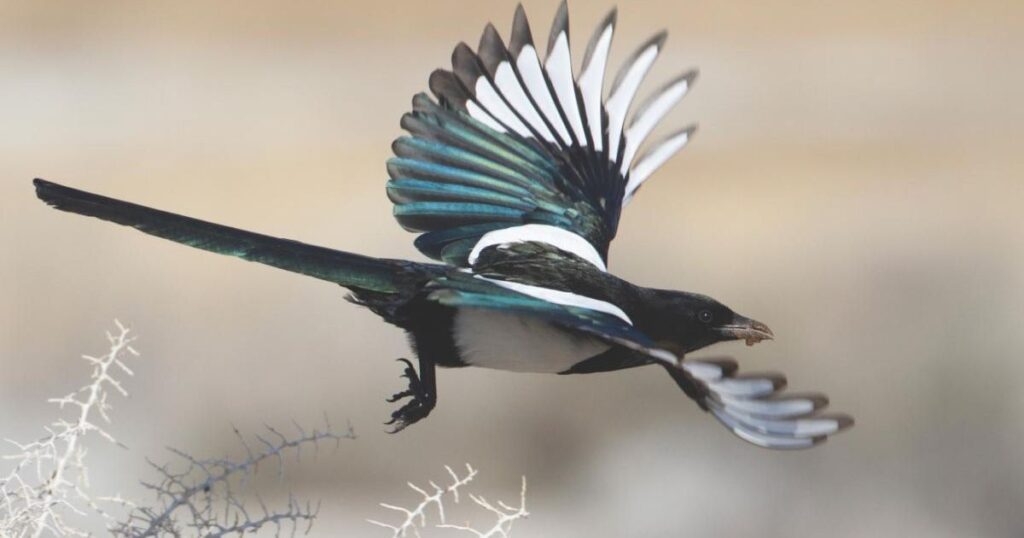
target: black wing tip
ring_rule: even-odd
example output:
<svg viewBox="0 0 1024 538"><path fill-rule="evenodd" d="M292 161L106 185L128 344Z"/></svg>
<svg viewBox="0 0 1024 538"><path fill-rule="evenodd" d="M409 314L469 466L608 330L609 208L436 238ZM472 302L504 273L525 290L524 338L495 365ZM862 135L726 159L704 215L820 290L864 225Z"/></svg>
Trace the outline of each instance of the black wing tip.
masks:
<svg viewBox="0 0 1024 538"><path fill-rule="evenodd" d="M506 60L506 47L498 31L493 24L488 23L481 36L478 48L478 55L488 72L493 76L501 62Z"/></svg>
<svg viewBox="0 0 1024 538"><path fill-rule="evenodd" d="M668 35L667 30L662 30L645 41L633 51L627 59L622 64L613 81L609 95L613 95L617 90L628 72L643 53L652 46L656 47L658 55L663 48Z"/></svg>
<svg viewBox="0 0 1024 538"><path fill-rule="evenodd" d="M773 393L777 393L781 391L787 386L788 382L785 375L777 372L750 372L732 376L733 379L741 380L746 379L764 379L771 382L773 389Z"/></svg>
<svg viewBox="0 0 1024 538"><path fill-rule="evenodd" d="M668 36L668 31L664 29L655 34L645 42L641 45L641 49L645 49L652 45L656 45L659 50L663 48Z"/></svg>
<svg viewBox="0 0 1024 538"><path fill-rule="evenodd" d="M833 434L841 432L854 426L855 424L855 420L852 416L845 414L837 414L835 415L824 416L820 418L830 418L837 421L837 430Z"/></svg>
<svg viewBox="0 0 1024 538"><path fill-rule="evenodd" d="M711 357L709 358L694 358L692 361L713 364L722 369L723 376L733 376L738 370L739 366L737 361L730 357Z"/></svg>
<svg viewBox="0 0 1024 538"><path fill-rule="evenodd" d="M606 15L602 21L599 27L603 28L609 25L613 25L617 24L617 19L618 13L617 6L613 6Z"/></svg>
<svg viewBox="0 0 1024 538"><path fill-rule="evenodd" d="M699 78L700 72L699 68L692 68L681 75L681 78L686 80L688 84L692 85L695 81Z"/></svg>
<svg viewBox="0 0 1024 538"><path fill-rule="evenodd" d="M788 384L787 378L783 374L779 373L769 373L764 375L766 378L771 380L773 386L776 392L783 390Z"/></svg>
<svg viewBox="0 0 1024 538"><path fill-rule="evenodd" d="M613 7L596 28L587 46L582 64L585 67L589 65L600 39L607 27L611 26L613 33L617 20L617 8Z"/></svg>
<svg viewBox="0 0 1024 538"><path fill-rule="evenodd" d="M447 102L449 106L452 106L460 109L465 108L465 104L469 97L454 73L443 69L435 69L428 78L428 86L437 98L443 102Z"/></svg>
<svg viewBox="0 0 1024 538"><path fill-rule="evenodd" d="M479 49L483 48L485 43L492 43L496 41L502 43L499 33L494 24L488 21L482 33L480 42Z"/></svg>
<svg viewBox="0 0 1024 538"><path fill-rule="evenodd" d="M515 12L509 46L509 51L515 59L524 47L533 43L532 34L523 4L518 4Z"/></svg>
<svg viewBox="0 0 1024 538"><path fill-rule="evenodd" d="M651 94L653 98L665 90L681 82L685 82L687 86L686 92L688 92L699 77L700 72L698 68L692 68L672 78L667 82L660 86L656 91Z"/></svg>
<svg viewBox="0 0 1024 538"><path fill-rule="evenodd" d="M569 16L567 0L563 0L560 4L553 21L551 31L549 35L547 50L549 56L560 34L565 33L568 41L569 23Z"/></svg>
<svg viewBox="0 0 1024 538"><path fill-rule="evenodd" d="M483 74L479 59L475 52L464 42L460 42L453 51L452 56L452 65L454 73L471 95L475 94L474 89L477 81Z"/></svg>
<svg viewBox="0 0 1024 538"><path fill-rule="evenodd" d="M821 393L802 393L798 392L788 393L772 397L763 398L769 400L807 400L812 402L812 411L802 416L808 416L818 412L828 407L830 403L828 396Z"/></svg>
<svg viewBox="0 0 1024 538"><path fill-rule="evenodd" d="M452 67L457 71L460 64L469 61L476 56L475 54L470 46L466 42L462 41L457 44L452 53L451 58Z"/></svg>
<svg viewBox="0 0 1024 538"><path fill-rule="evenodd" d="M520 19L526 20L526 14L525 9L521 1L517 3L514 13L514 23Z"/></svg>

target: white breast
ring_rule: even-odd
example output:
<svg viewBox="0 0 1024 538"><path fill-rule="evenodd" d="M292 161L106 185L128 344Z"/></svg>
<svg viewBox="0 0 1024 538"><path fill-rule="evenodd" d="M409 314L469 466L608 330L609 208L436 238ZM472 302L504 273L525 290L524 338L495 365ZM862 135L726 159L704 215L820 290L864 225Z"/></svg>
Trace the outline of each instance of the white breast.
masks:
<svg viewBox="0 0 1024 538"><path fill-rule="evenodd" d="M459 308L455 317L453 330L455 342L461 353L463 361L474 366L518 372L549 373L564 372L582 360L595 356L609 349L609 345L594 338L574 334L537 319L474 308Z"/></svg>

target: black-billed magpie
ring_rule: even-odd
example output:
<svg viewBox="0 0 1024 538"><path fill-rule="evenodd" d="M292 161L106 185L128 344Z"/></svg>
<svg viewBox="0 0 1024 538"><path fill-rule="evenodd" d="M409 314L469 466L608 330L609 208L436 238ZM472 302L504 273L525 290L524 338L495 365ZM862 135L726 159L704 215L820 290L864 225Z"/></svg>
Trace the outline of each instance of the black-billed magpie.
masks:
<svg viewBox="0 0 1024 538"><path fill-rule="evenodd" d="M477 366L511 371L568 374L602 372L653 364L662 366L684 392L741 438L767 448L807 448L852 424L849 416L820 414L828 402L823 395L782 395L785 378L777 374L737 374L733 360L685 359L686 354L718 342L744 339L748 345L773 337L766 325L738 314L712 298L693 293L638 287L607 272L606 262L622 210L652 173L689 141L695 127L684 128L638 151L654 127L694 84L696 70L672 79L629 114L637 89L664 45L665 32L653 36L624 62L605 97L603 78L617 17L613 9L590 39L578 77L571 68L567 5L563 2L558 11L541 61L521 4L517 9L508 46L491 24L486 27L476 52L462 42L453 50L451 70L434 70L428 81L434 97L418 93L400 124L410 134L394 141L386 191L401 227L419 233L414 246L442 264L373 258L245 231L116 200L36 179L37 196L55 208L111 221L187 245L323 279L351 290L350 299L407 331L419 362L418 371L404 358L409 386L388 401L408 400L391 416L396 432L428 415L437 401L435 367Z"/></svg>

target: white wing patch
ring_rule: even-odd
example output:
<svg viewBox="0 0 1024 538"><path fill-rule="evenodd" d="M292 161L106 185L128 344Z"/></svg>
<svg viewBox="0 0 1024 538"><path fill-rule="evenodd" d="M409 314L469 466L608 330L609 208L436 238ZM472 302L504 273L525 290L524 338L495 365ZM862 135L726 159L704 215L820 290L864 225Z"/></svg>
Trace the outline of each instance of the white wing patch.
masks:
<svg viewBox="0 0 1024 538"><path fill-rule="evenodd" d="M539 138L559 152L579 150L593 158L607 158L610 169L616 171L622 183L624 204L630 200L639 186L685 144L693 130L688 128L648 150L644 157L636 159L647 137L683 97L692 85L696 72L690 71L674 79L650 96L627 123L638 91L664 46L666 34L661 32L642 44L621 66L606 100L603 95L606 70L617 17L614 10L604 18L591 38L580 74L574 78L570 48L567 7L564 1L560 6L549 37L546 57L542 63L532 39L522 6L517 9L511 48L505 48L493 27L489 25L481 42L481 55L490 70L489 75L476 67L476 55L462 45L457 58L453 57L453 67L470 96L464 105L471 116L499 132L512 132L526 138Z"/></svg>
<svg viewBox="0 0 1024 538"><path fill-rule="evenodd" d="M498 65L495 75L495 83L500 91L509 101L518 113L549 142L555 142L554 136L530 101L523 88L516 76L511 65L507 60Z"/></svg>
<svg viewBox="0 0 1024 538"><path fill-rule="evenodd" d="M622 130L627 112L641 82L653 64L659 53L660 43L656 42L649 45L640 52L631 63L624 67L610 96L606 105L608 116L609 153L614 161L617 155L622 135Z"/></svg>
<svg viewBox="0 0 1024 538"><path fill-rule="evenodd" d="M580 145L585 146L587 139L583 129L579 108L576 98L574 81L572 73L570 53L568 43L568 33L563 30L558 36L545 62L545 68L551 80L554 90L563 110L566 115Z"/></svg>
<svg viewBox="0 0 1024 538"><path fill-rule="evenodd" d="M613 304L607 302L568 292L508 281L487 278L476 274L476 278L487 281L507 289L532 297L560 305L584 308L612 315L632 325L632 321L625 312Z"/></svg>
<svg viewBox="0 0 1024 538"><path fill-rule="evenodd" d="M633 117L625 134L626 138L626 145L620 170L623 175L627 175L634 156L642 143L658 123L686 94L693 78L693 73L689 73L669 83L648 100Z"/></svg>
<svg viewBox="0 0 1024 538"><path fill-rule="evenodd" d="M596 151L602 151L604 147L604 141L602 112L603 86L604 76L615 24L614 13L606 19L606 25L599 28L591 42L593 47L590 51L590 55L586 60L578 80L587 120Z"/></svg>
<svg viewBox="0 0 1024 538"><path fill-rule="evenodd" d="M477 79L475 89L475 95L477 99L487 110L491 111L496 118L522 136L531 136L531 132L519 119L516 115L505 103L486 77L481 76Z"/></svg>
<svg viewBox="0 0 1024 538"><path fill-rule="evenodd" d="M656 169L663 165L666 161L686 145L696 127L691 126L669 136L657 144L640 158L631 171L625 190L623 205L627 205L639 188L653 173Z"/></svg>
<svg viewBox="0 0 1024 538"><path fill-rule="evenodd" d="M516 61L516 65L530 94L534 99L547 119L554 127L565 144L571 144L571 138L558 111L553 98L547 86L546 80L542 70L536 50L532 45L526 45L520 52Z"/></svg>
<svg viewBox="0 0 1024 538"><path fill-rule="evenodd" d="M553 246L559 249L573 254L590 263L601 270L606 272L607 268L602 258L592 244L582 237L565 229L549 225L535 224L528 224L492 231L484 234L474 246L468 257L468 262L470 266L474 265L483 250L492 246L496 246L527 242L542 242Z"/></svg>

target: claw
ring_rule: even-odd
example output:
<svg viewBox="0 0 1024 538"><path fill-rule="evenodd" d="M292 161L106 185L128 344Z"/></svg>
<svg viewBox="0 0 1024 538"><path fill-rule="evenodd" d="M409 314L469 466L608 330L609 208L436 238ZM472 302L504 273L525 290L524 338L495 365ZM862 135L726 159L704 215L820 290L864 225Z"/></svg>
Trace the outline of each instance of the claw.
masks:
<svg viewBox="0 0 1024 538"><path fill-rule="evenodd" d="M395 424L395 428L388 432L392 434L396 433L404 429L408 426L426 416L429 410L424 407L418 399L413 399L402 407L394 412L390 421L384 424L388 425Z"/></svg>
<svg viewBox="0 0 1024 538"><path fill-rule="evenodd" d="M433 389L425 387L417 371L409 360L401 358L397 361L405 364L405 368L401 377L408 378L408 389L395 393L385 401L393 403L404 398L412 398L401 407L393 412L390 420L383 424L395 426L388 433L394 434L425 417L429 414L434 405L435 398L431 393Z"/></svg>
<svg viewBox="0 0 1024 538"><path fill-rule="evenodd" d="M412 390L405 390L394 394L390 397L386 398L386 402L390 403L394 403L403 398L411 396L415 396Z"/></svg>

